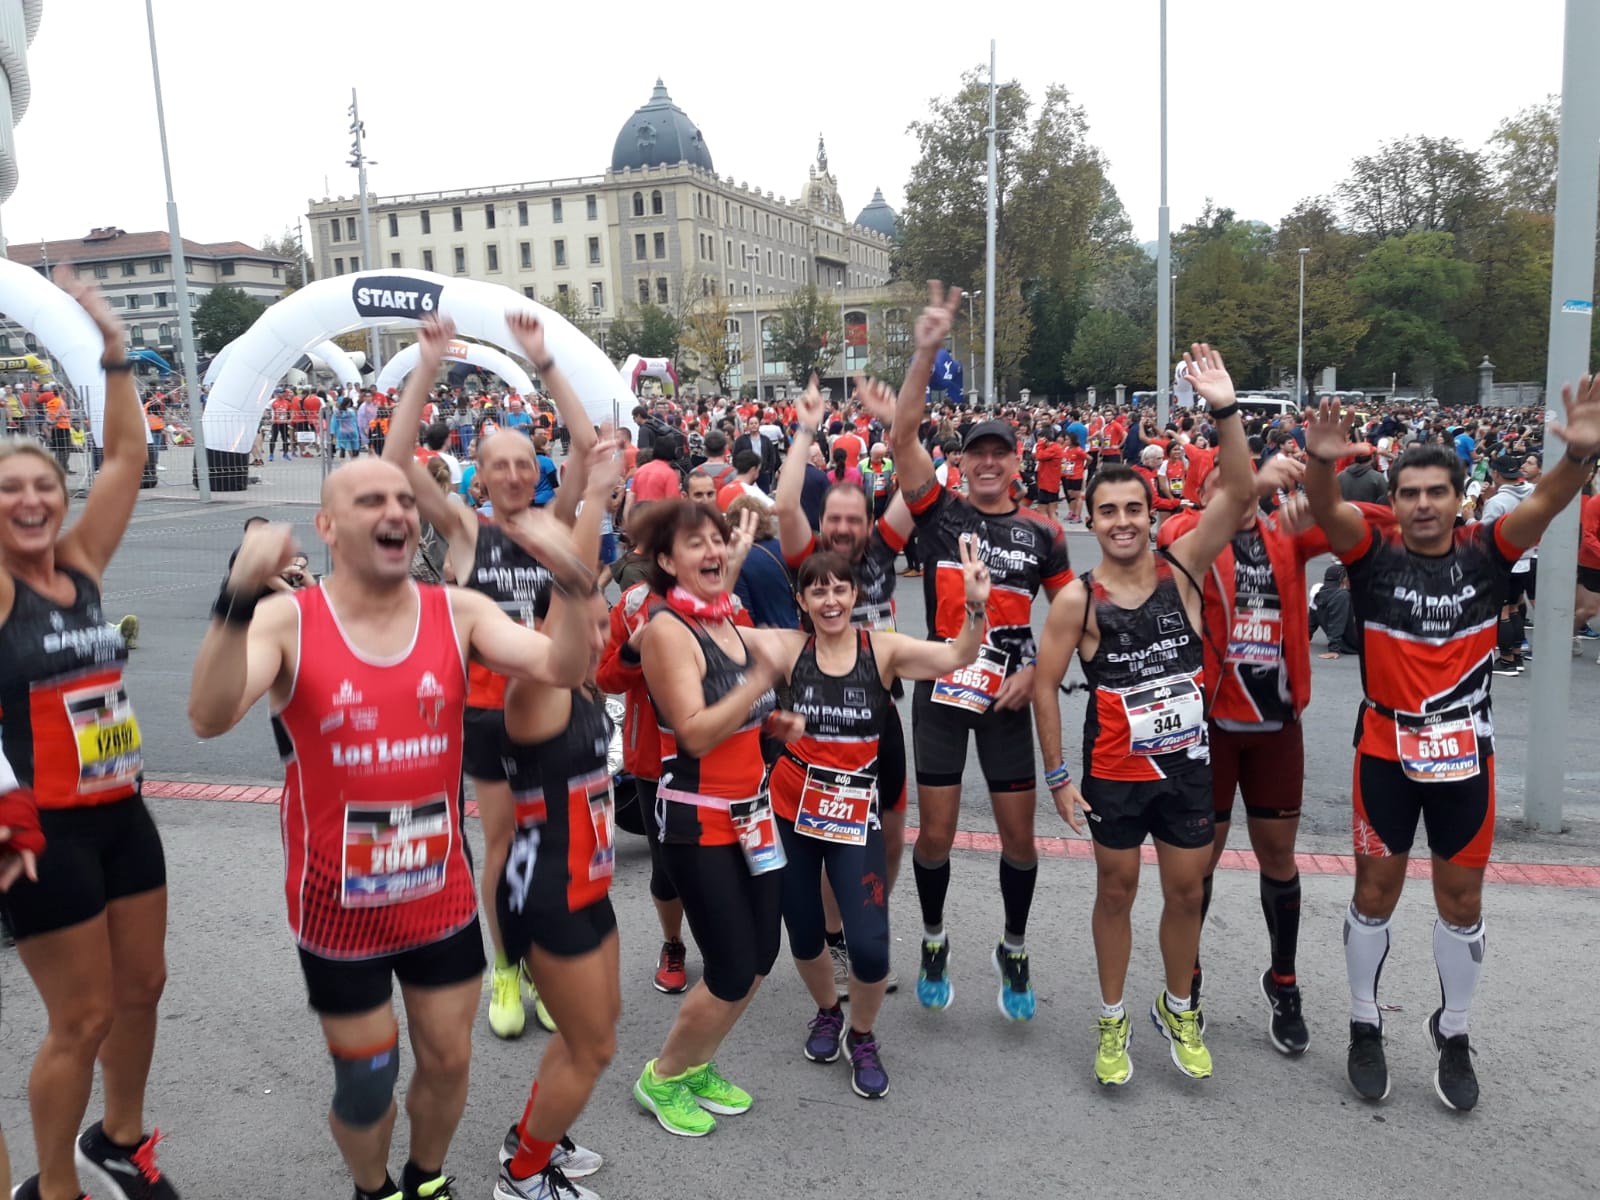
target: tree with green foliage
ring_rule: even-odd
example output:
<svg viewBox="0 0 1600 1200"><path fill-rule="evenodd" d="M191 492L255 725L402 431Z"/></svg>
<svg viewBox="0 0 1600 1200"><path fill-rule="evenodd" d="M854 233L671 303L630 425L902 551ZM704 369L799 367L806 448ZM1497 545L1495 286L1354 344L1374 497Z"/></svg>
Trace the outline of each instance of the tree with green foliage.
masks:
<svg viewBox="0 0 1600 1200"><path fill-rule="evenodd" d="M267 304L233 287L219 287L210 292L195 307L193 313L193 325L200 342L200 353L214 354L243 334L266 310Z"/></svg>
<svg viewBox="0 0 1600 1200"><path fill-rule="evenodd" d="M561 316L593 342L597 336L598 325L588 306L580 304L577 293L570 288L544 297L541 302L546 307Z"/></svg>
<svg viewBox="0 0 1600 1200"><path fill-rule="evenodd" d="M1551 94L1541 104L1529 106L1502 121L1490 138L1490 154L1502 197L1510 207L1530 212L1554 215L1560 119L1560 96Z"/></svg>
<svg viewBox="0 0 1600 1200"><path fill-rule="evenodd" d="M1148 384L1152 375L1153 349L1148 332L1124 313L1106 308L1089 311L1078 323L1072 346L1062 365L1062 373L1074 388L1114 388L1118 383Z"/></svg>
<svg viewBox="0 0 1600 1200"><path fill-rule="evenodd" d="M681 347L687 357L682 370L687 379L714 381L718 394L726 394L728 378L732 372L735 352L727 330L730 312L726 298L719 292L713 291L690 309L680 328Z"/></svg>
<svg viewBox="0 0 1600 1200"><path fill-rule="evenodd" d="M288 260L283 273L285 295L304 286L302 247L299 235L296 230L286 228L278 238L263 236L260 247L263 253Z"/></svg>
<svg viewBox="0 0 1600 1200"><path fill-rule="evenodd" d="M842 330L836 319L838 314L836 306L822 297L815 285L811 284L784 295L778 309L774 330L769 342L770 358L783 365L791 382L805 383L814 372L819 377L833 372L836 355L843 344Z"/></svg>
<svg viewBox="0 0 1600 1200"><path fill-rule="evenodd" d="M671 313L658 305L647 304L631 308L611 324L608 339L608 351L613 360L620 362L635 354L644 358L662 358L675 362L678 356L680 341L680 331Z"/></svg>
<svg viewBox="0 0 1600 1200"><path fill-rule="evenodd" d="M1413 232L1442 231L1459 236L1471 234L1490 220L1492 182L1485 155L1468 149L1455 139L1418 137L1384 143L1375 155L1358 157L1338 190L1353 231L1381 239Z"/></svg>
<svg viewBox="0 0 1600 1200"><path fill-rule="evenodd" d="M1383 378L1394 372L1401 380L1429 391L1441 377L1467 369L1467 361L1460 344L1446 324L1453 309L1469 294L1474 282L1474 265L1455 256L1455 237L1443 231L1422 231L1384 240L1371 250L1349 283L1371 322L1360 349L1359 362L1370 378Z"/></svg>

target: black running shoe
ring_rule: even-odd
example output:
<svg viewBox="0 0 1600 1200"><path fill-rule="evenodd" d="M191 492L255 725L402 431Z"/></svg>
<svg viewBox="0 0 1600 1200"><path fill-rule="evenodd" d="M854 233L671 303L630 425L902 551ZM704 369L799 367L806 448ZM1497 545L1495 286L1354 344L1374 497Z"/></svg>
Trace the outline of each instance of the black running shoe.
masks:
<svg viewBox="0 0 1600 1200"><path fill-rule="evenodd" d="M1478 1101L1479 1087L1471 1060L1471 1051L1466 1033L1447 1037L1440 1033L1438 1022L1443 1008L1434 1011L1427 1021L1426 1030L1430 1045L1438 1055L1438 1064L1433 1080L1436 1093L1442 1102L1450 1109L1463 1112L1472 1110Z"/></svg>
<svg viewBox="0 0 1600 1200"><path fill-rule="evenodd" d="M11 1200L39 1200L40 1196L38 1177L32 1176L13 1189L10 1194ZM86 1196L80 1194L77 1200L89 1200Z"/></svg>
<svg viewBox="0 0 1600 1200"><path fill-rule="evenodd" d="M1347 1067L1348 1079L1357 1095L1363 1099L1376 1102L1384 1099L1389 1095L1390 1081L1386 1063L1381 1026L1365 1022L1351 1021Z"/></svg>
<svg viewBox="0 0 1600 1200"><path fill-rule="evenodd" d="M95 1186L94 1193L112 1200L178 1200L178 1194L156 1165L156 1148L162 1136L158 1129L146 1135L137 1146L126 1148L115 1145L107 1137L100 1122L82 1133L76 1144L75 1157L81 1179Z"/></svg>
<svg viewBox="0 0 1600 1200"><path fill-rule="evenodd" d="M1285 1055L1298 1056L1307 1050L1309 1043L1309 1033L1301 1011L1301 993L1296 983L1282 984L1275 982L1270 969L1260 977L1260 989L1270 1008L1269 1037L1276 1049Z"/></svg>

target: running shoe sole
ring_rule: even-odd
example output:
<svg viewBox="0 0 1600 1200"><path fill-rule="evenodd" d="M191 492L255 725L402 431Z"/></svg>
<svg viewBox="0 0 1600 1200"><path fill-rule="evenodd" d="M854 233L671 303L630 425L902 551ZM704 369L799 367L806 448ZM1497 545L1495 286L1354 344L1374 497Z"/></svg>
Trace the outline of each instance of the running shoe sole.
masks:
<svg viewBox="0 0 1600 1200"><path fill-rule="evenodd" d="M1267 1029L1270 1040L1276 1050L1288 1057L1299 1057L1309 1049L1310 1042L1308 1029L1307 1044L1298 1050L1279 1041L1273 1029L1272 1019L1276 1014L1276 1010L1269 992L1267 982L1267 975L1263 974L1258 981L1260 991L1269 1008L1269 1021Z"/></svg>
<svg viewBox="0 0 1600 1200"><path fill-rule="evenodd" d="M102 1195L117 1200L130 1200L129 1194L118 1182L116 1177L99 1166L80 1149L75 1142L74 1155L80 1184L84 1187L86 1196ZM20 1186L12 1192L13 1198L20 1190Z"/></svg>
<svg viewBox="0 0 1600 1200"><path fill-rule="evenodd" d="M682 1129L673 1126L664 1119L649 1096L635 1083L633 1091L634 1098L644 1111L653 1116L665 1131L676 1136L692 1138L703 1137L715 1130L715 1123L711 1128L701 1131ZM701 1107L706 1107L702 1102Z"/></svg>

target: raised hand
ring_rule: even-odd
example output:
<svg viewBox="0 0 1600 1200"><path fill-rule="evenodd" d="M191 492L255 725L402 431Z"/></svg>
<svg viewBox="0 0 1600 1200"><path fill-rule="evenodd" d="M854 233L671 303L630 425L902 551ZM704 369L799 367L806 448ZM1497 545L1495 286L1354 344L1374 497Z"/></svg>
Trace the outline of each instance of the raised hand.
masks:
<svg viewBox="0 0 1600 1200"><path fill-rule="evenodd" d="M819 390L817 377L814 372L810 377L806 390L796 402L796 413L800 428L815 432L821 425L825 415L825 403Z"/></svg>
<svg viewBox="0 0 1600 1200"><path fill-rule="evenodd" d="M1349 432L1356 419L1355 410L1345 411L1341 403L1324 397L1305 426L1306 440L1305 447L1308 455L1331 464L1349 451Z"/></svg>
<svg viewBox="0 0 1600 1200"><path fill-rule="evenodd" d="M968 608L981 609L985 607L991 590L991 578L989 570L978 552L977 540L972 534L962 534L959 540L959 551L965 591L965 601Z"/></svg>
<svg viewBox="0 0 1600 1200"><path fill-rule="evenodd" d="M868 414L882 423L886 428L893 423L896 415L897 396L893 390L880 381L857 374L853 379L855 391L854 398Z"/></svg>
<svg viewBox="0 0 1600 1200"><path fill-rule="evenodd" d="M1205 343L1193 343L1189 352L1184 353L1185 376L1198 394L1204 398L1212 410L1224 408L1234 403L1236 397L1232 380L1225 367L1220 353Z"/></svg>
<svg viewBox="0 0 1600 1200"><path fill-rule="evenodd" d="M529 311L520 308L509 311L507 315L508 326L523 351L525 357L537 367L550 362L551 357L546 347L544 326L539 318Z"/></svg>
<svg viewBox="0 0 1600 1200"><path fill-rule="evenodd" d="M443 360L450 342L456 335L456 329L452 320L435 314L424 318L419 329L418 338L423 360L436 366Z"/></svg>
<svg viewBox="0 0 1600 1200"><path fill-rule="evenodd" d="M595 574L578 553L570 529L552 514L543 510L534 509L517 515L517 519L503 526L507 533L517 545L550 570L558 585L570 591L587 591L594 582Z"/></svg>
<svg viewBox="0 0 1600 1200"><path fill-rule="evenodd" d="M936 351L950 333L963 296L961 289L953 286L947 291L939 280L929 280L928 285L928 304L916 321L914 329L914 345L918 351Z"/></svg>
<svg viewBox="0 0 1600 1200"><path fill-rule="evenodd" d="M588 467L587 494L591 501L604 504L622 479L623 460L618 452L619 444L614 437L602 436L590 451Z"/></svg>
<svg viewBox="0 0 1600 1200"><path fill-rule="evenodd" d="M1305 468L1301 461L1280 452L1268 459L1257 472L1257 494L1269 496L1280 490L1293 491L1303 479Z"/></svg>
<svg viewBox="0 0 1600 1200"><path fill-rule="evenodd" d="M732 591L732 582L738 578L744 563L755 543L755 535L760 523L760 514L750 508L739 512L738 522L733 526L729 540L724 574L728 589Z"/></svg>
<svg viewBox="0 0 1600 1200"><path fill-rule="evenodd" d="M1586 458L1600 451L1600 376L1586 375L1581 377L1577 386L1563 384L1562 399L1566 415L1565 424L1550 421L1548 430L1566 443L1570 453L1576 458Z"/></svg>
<svg viewBox="0 0 1600 1200"><path fill-rule="evenodd" d="M255 595L268 585L269 581L281 575L295 555L297 550L293 527L286 523L269 523L252 526L245 533L228 579L228 590L239 595Z"/></svg>

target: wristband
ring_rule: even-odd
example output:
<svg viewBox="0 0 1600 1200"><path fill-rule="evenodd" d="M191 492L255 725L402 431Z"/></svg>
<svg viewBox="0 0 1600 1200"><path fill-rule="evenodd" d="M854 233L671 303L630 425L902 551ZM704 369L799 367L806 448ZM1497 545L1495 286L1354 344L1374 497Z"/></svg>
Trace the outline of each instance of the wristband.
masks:
<svg viewBox="0 0 1600 1200"><path fill-rule="evenodd" d="M587 579L584 583L567 584L558 578L553 577L553 586L554 590L564 596L590 597L598 593L600 589L595 573L589 573Z"/></svg>
<svg viewBox="0 0 1600 1200"><path fill-rule="evenodd" d="M1570 449L1565 451L1565 458L1571 463L1584 469L1592 467L1600 457L1596 455L1581 458L1574 455Z"/></svg>
<svg viewBox="0 0 1600 1200"><path fill-rule="evenodd" d="M636 667L641 664L642 658L638 649L625 641L619 646L618 657L623 663L629 666Z"/></svg>
<svg viewBox="0 0 1600 1200"><path fill-rule="evenodd" d="M1236 401L1222 408L1212 410L1210 414L1213 420L1221 420L1236 415L1239 411L1240 406Z"/></svg>
<svg viewBox="0 0 1600 1200"><path fill-rule="evenodd" d="M126 356L116 361L108 363L102 361L102 370L108 374L131 373L135 368L135 362Z"/></svg>
<svg viewBox="0 0 1600 1200"><path fill-rule="evenodd" d="M1337 459L1330 459L1314 454L1309 451L1306 451L1308 458L1323 465L1331 466L1336 464Z"/></svg>
<svg viewBox="0 0 1600 1200"><path fill-rule="evenodd" d="M1044 778L1048 789L1053 792L1067 785L1070 781L1070 775L1067 767L1064 763L1053 770L1046 771Z"/></svg>
<svg viewBox="0 0 1600 1200"><path fill-rule="evenodd" d="M222 620L227 626L249 627L258 603L258 598L242 596L230 590L225 580L212 609L212 615Z"/></svg>
<svg viewBox="0 0 1600 1200"><path fill-rule="evenodd" d="M544 360L533 364L538 372L543 375L554 367L555 363L553 358L547 358Z"/></svg>

